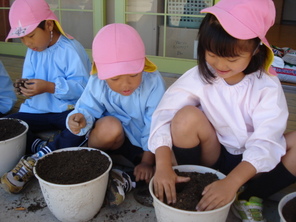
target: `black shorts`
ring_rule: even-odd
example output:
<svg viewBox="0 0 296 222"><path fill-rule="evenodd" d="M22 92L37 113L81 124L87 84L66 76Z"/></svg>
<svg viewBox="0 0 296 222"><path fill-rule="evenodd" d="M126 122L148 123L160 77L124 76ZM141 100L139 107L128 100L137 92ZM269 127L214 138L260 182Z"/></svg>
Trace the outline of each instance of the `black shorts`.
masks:
<svg viewBox="0 0 296 222"><path fill-rule="evenodd" d="M241 161L242 159L242 154L238 155L234 155L229 153L222 144L221 147L221 152L219 157L217 161L211 168L213 168L217 170L226 175L230 173Z"/></svg>
<svg viewBox="0 0 296 222"><path fill-rule="evenodd" d="M114 154L118 154L123 156L130 161L135 165L138 165L141 161L144 150L141 148L137 146L134 146L126 136L125 139L125 140L122 146L116 150L111 151L107 151L107 153L111 155Z"/></svg>

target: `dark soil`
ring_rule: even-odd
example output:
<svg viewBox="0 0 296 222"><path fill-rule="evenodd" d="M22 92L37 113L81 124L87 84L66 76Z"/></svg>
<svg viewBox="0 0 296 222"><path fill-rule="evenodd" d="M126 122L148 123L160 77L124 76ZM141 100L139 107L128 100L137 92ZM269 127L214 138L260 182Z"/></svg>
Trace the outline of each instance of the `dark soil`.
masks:
<svg viewBox="0 0 296 222"><path fill-rule="evenodd" d="M177 170L174 171L180 176L189 177L191 178L189 182L183 183L177 183L176 185L177 199L176 203L171 205L173 207L178 209L192 211L196 211L196 207L198 203L202 197L202 192L204 189L204 187L217 180L218 180L218 178L216 174L210 173L204 173L206 174L195 172L180 172Z"/></svg>
<svg viewBox="0 0 296 222"><path fill-rule="evenodd" d="M5 119L0 119L0 141L4 141L5 140L10 139L23 133L26 129L26 127L19 121L21 120L10 118L3 118Z"/></svg>
<svg viewBox="0 0 296 222"><path fill-rule="evenodd" d="M47 156L37 161L36 167L36 171L39 177L40 177L46 181L57 184L74 184L86 182L96 178L103 174L107 170L111 163L107 157L100 152L95 150L78 150L74 151L67 151L57 152Z"/></svg>
<svg viewBox="0 0 296 222"><path fill-rule="evenodd" d="M284 217L287 222L295 222L296 220L296 197L290 200L283 206L282 213Z"/></svg>

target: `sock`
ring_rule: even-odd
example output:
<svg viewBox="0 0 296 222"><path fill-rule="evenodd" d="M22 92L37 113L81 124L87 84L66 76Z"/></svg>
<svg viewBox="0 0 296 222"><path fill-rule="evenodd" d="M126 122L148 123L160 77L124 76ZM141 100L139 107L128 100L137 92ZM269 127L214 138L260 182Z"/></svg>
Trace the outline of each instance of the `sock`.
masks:
<svg viewBox="0 0 296 222"><path fill-rule="evenodd" d="M40 138L36 138L38 139L35 139L31 146L31 149L32 153L36 153L42 148L47 145L47 141L43 140L40 139Z"/></svg>
<svg viewBox="0 0 296 222"><path fill-rule="evenodd" d="M249 181L246 185L246 187L244 191L239 195L238 199L242 199L247 200L252 196L254 196L259 197L263 199L268 197L286 187L296 182L296 177L287 170L281 161L274 169L269 172L263 173L257 177Z"/></svg>
<svg viewBox="0 0 296 222"><path fill-rule="evenodd" d="M191 148L181 148L174 146L173 145L172 149L175 155L178 165L191 164L196 165L200 164L201 152L200 146L198 144L198 146Z"/></svg>
<svg viewBox="0 0 296 222"><path fill-rule="evenodd" d="M37 160L44 156L45 155L51 152L52 152L50 148L46 146L45 146L38 151L38 152L31 156L33 159Z"/></svg>
<svg viewBox="0 0 296 222"><path fill-rule="evenodd" d="M134 177L133 171L129 171L125 173L128 174L132 182L132 186L133 188L140 187L146 185L146 182L143 180L141 180L136 182L135 175Z"/></svg>

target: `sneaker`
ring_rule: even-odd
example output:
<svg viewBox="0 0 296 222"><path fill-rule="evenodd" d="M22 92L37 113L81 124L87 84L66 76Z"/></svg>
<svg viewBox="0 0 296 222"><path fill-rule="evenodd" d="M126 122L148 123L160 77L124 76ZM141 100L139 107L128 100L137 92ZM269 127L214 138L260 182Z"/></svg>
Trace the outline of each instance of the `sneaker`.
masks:
<svg viewBox="0 0 296 222"><path fill-rule="evenodd" d="M1 178L1 182L2 186L7 192L15 194L21 192L26 185L34 175L33 172L33 168L36 162L36 160L30 157L26 156L25 156L21 158L21 159L14 169L13 169L7 173L4 174Z"/></svg>
<svg viewBox="0 0 296 222"><path fill-rule="evenodd" d="M233 213L244 222L266 222L266 221L263 217L262 210L263 212L263 203L262 205L263 200L260 198L256 197L252 197L248 200L250 201L242 200L235 200L231 208Z"/></svg>
<svg viewBox="0 0 296 222"><path fill-rule="evenodd" d="M107 204L111 206L117 206L121 204L124 200L125 198L125 194L132 190L134 188L135 188L136 183L131 180L130 176L126 173L120 170L116 169L112 169L109 176L110 176L108 185L107 189L106 198Z"/></svg>

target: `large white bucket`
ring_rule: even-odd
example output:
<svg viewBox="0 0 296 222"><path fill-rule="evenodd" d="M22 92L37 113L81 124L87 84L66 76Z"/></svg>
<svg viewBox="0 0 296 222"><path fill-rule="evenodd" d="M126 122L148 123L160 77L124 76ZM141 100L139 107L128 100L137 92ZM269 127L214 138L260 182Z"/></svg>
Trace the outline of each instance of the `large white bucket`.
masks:
<svg viewBox="0 0 296 222"><path fill-rule="evenodd" d="M0 177L5 173L13 169L19 161L24 154L25 156L26 146L26 141L27 137L28 125L27 123L21 120L19 120L21 124L23 124L26 128L26 130L21 134L13 138L2 141L0 141ZM8 118L0 118L1 119L10 119Z"/></svg>
<svg viewBox="0 0 296 222"><path fill-rule="evenodd" d="M106 172L97 178L83 183L67 185L63 185L51 183L46 181L39 177L34 166L33 170L38 180L45 200L49 209L58 220L65 222L81 222L88 221L94 217L99 211L103 203L107 187L109 175L112 165L112 161L110 157L104 152L97 149L90 148L84 147L73 147L69 148L66 148L54 151L53 153L57 152L81 150L81 149L96 150L107 156L110 162L110 165ZM51 155L51 153L46 155Z"/></svg>
<svg viewBox="0 0 296 222"><path fill-rule="evenodd" d="M155 210L156 217L158 222L204 222L208 221L211 222L225 222L227 218L231 205L235 199L235 197L231 202L220 208L214 210L208 211L196 212L198 211L188 211L175 208L168 205L162 202L154 195L153 188L153 177L149 184L149 190L151 195L153 199L153 203ZM207 173L205 172L213 173L217 175L219 179L225 178L225 175L213 169L206 167L195 165L179 165L172 168L177 169L181 172L192 172Z"/></svg>
<svg viewBox="0 0 296 222"><path fill-rule="evenodd" d="M296 197L296 192L291 192L293 193L290 193L284 196L280 201L278 205L278 211L280 218L280 222L286 222L282 213L282 210L286 203L292 199Z"/></svg>

